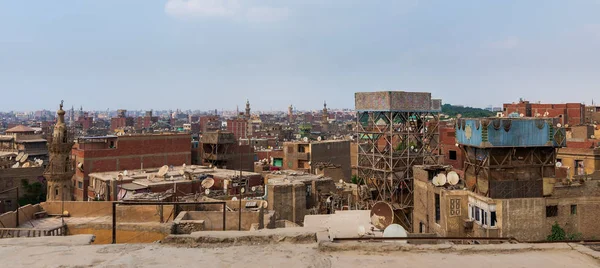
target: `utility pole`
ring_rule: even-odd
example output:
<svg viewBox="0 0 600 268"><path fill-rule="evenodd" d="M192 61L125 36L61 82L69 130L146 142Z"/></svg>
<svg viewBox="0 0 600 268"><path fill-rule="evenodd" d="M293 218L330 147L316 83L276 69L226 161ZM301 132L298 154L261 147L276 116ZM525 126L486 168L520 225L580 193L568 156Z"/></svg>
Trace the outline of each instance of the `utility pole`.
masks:
<svg viewBox="0 0 600 268"><path fill-rule="evenodd" d="M239 142L239 157L240 157L239 161L240 173L238 182L239 200L239 212L238 227L238 231L241 231L241 227L242 209L242 195L241 191L242 171L242 155L241 146L242 144L240 140Z"/></svg>

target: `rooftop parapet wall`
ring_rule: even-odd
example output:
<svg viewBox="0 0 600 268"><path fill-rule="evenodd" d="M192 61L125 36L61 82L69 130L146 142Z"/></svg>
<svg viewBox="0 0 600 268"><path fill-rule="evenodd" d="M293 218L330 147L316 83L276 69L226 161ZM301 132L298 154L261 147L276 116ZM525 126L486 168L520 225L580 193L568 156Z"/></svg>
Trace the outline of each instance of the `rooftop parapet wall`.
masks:
<svg viewBox="0 0 600 268"><path fill-rule="evenodd" d="M406 112L410 111L421 112L437 112L441 111L441 100L437 99L431 99L431 93L421 92L388 91L380 91L378 92L359 92L355 93L355 107L357 111L393 111Z"/></svg>
<svg viewBox="0 0 600 268"><path fill-rule="evenodd" d="M458 119L456 125L456 139L458 144L483 148L504 147L566 147L566 136L565 129L556 124L553 119L543 118L536 119L526 118L482 118L478 119Z"/></svg>

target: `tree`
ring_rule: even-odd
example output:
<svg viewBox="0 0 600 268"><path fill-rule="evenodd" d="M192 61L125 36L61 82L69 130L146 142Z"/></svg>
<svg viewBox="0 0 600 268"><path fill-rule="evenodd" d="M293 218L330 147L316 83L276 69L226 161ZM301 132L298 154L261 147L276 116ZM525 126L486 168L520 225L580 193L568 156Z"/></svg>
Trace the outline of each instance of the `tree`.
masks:
<svg viewBox="0 0 600 268"><path fill-rule="evenodd" d="M18 201L20 206L23 206L29 204L37 204L46 201L46 188L43 184L39 182L35 182L30 184L27 179L22 179L21 182L22 189L25 189L24 193L20 194L20 197Z"/></svg>
<svg viewBox="0 0 600 268"><path fill-rule="evenodd" d="M566 234L564 230L558 223L559 222L555 222L552 226L551 231L551 233L547 238L548 241L561 241L566 240Z"/></svg>

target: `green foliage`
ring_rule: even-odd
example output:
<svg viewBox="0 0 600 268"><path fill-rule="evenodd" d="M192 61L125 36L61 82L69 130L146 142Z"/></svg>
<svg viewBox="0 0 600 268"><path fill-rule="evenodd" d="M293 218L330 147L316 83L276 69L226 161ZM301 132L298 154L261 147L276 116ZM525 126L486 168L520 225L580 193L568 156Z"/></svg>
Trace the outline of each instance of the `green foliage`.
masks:
<svg viewBox="0 0 600 268"><path fill-rule="evenodd" d="M551 233L548 237L547 235L547 241L554 241L575 240L579 240L582 238L582 234L580 233L567 234L563 228L557 223L559 222L555 222L552 226Z"/></svg>
<svg viewBox="0 0 600 268"><path fill-rule="evenodd" d="M552 226L551 231L551 233L547 238L548 241L561 241L566 240L566 234L564 230L558 223L559 222L555 222Z"/></svg>
<svg viewBox="0 0 600 268"><path fill-rule="evenodd" d="M20 207L29 204L37 204L46 201L46 186L39 182L35 182L30 184L25 178L21 182L22 189L26 190L24 193L20 193L20 197L18 201Z"/></svg>
<svg viewBox="0 0 600 268"><path fill-rule="evenodd" d="M495 113L484 109L469 107L460 107L449 104L444 104L442 107L442 113L450 116L451 117L455 117L459 114L461 114L463 118L471 118L490 117L495 116Z"/></svg>
<svg viewBox="0 0 600 268"><path fill-rule="evenodd" d="M362 181L359 179L357 175L352 175L351 180L352 183L355 184L360 185L364 184L364 181Z"/></svg>

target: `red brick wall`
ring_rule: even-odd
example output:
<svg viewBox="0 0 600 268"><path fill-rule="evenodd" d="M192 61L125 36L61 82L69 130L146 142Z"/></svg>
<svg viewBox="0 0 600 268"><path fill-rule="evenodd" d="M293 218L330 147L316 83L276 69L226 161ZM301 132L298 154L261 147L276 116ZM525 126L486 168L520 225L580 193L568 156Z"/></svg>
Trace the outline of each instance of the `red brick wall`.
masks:
<svg viewBox="0 0 600 268"><path fill-rule="evenodd" d="M462 170L463 166L464 158L462 152L459 147L456 146L455 130L454 125L440 125L440 137L439 135L441 153L444 157L444 164L448 165L452 165L455 169ZM456 159L450 159L450 152L453 151L456 153Z"/></svg>
<svg viewBox="0 0 600 268"><path fill-rule="evenodd" d="M142 167L142 160L144 168L150 168L159 167L163 165L173 165L178 166L184 164L191 165L191 136L188 134L168 134L166 135L149 135L121 136L117 138L116 144L116 148L112 149L73 149L72 154L78 163L83 161L84 165L84 172L77 171L74 180L84 180L84 189L87 189L87 174L97 172L138 169ZM85 200L84 191L75 192L77 200Z"/></svg>

